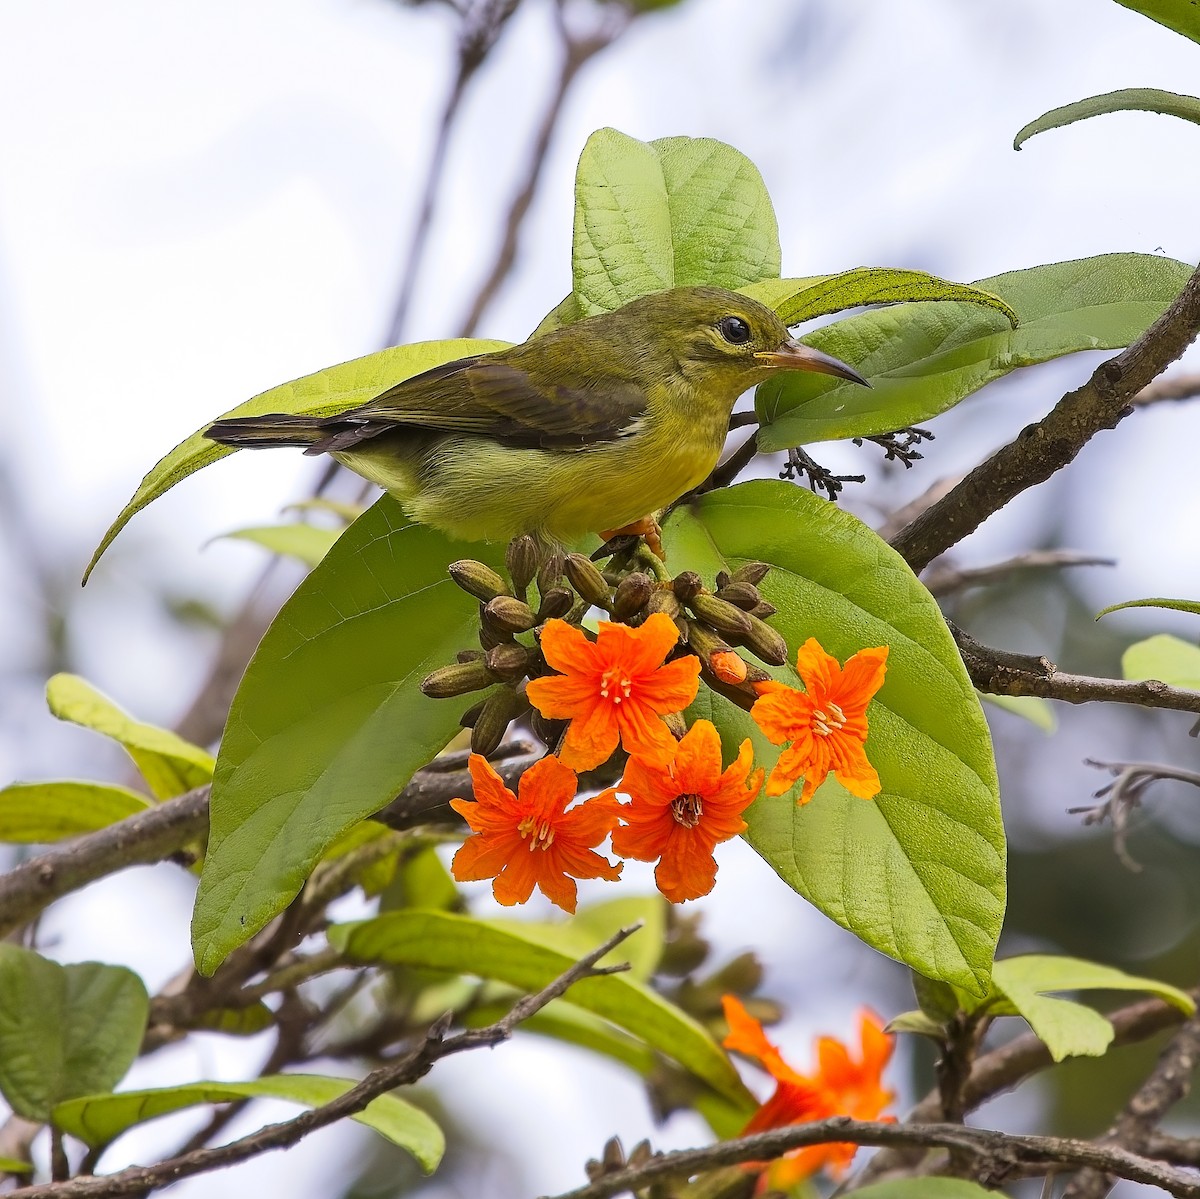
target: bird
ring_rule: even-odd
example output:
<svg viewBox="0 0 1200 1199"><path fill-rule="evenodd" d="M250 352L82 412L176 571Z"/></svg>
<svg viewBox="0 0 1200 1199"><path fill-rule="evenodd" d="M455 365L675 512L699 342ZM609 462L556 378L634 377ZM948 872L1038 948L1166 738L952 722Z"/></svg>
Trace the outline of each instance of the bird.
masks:
<svg viewBox="0 0 1200 1199"><path fill-rule="evenodd" d="M566 546L587 534L646 529L644 522L701 483L713 470L724 446L733 405L741 394L782 370L814 371L869 386L852 366L794 339L776 311L749 297L723 288L691 286L648 293L614 310L577 321L502 350L457 359L403 380L359 407L325 418L279 414L219 419L205 431L206 438L234 448L303 447L306 455L326 454L396 497L411 519L463 541L507 542L525 533L550 546Z"/></svg>

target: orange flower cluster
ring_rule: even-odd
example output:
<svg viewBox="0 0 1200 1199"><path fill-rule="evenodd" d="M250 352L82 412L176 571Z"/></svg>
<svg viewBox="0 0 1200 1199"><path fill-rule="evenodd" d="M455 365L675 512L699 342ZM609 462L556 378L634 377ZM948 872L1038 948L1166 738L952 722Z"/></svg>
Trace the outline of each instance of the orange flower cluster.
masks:
<svg viewBox="0 0 1200 1199"><path fill-rule="evenodd" d="M766 1036L761 1024L753 1018L735 996L725 995L722 1000L730 1032L723 1045L758 1061L775 1081L775 1092L759 1107L743 1130L743 1135L841 1115L857 1119L894 1121L895 1117L883 1115L884 1109L895 1099L894 1093L884 1088L880 1077L894 1049L894 1038L883 1031L882 1020L864 1008L859 1014L859 1048L856 1055L849 1046L829 1036L816 1039L817 1071L812 1075L803 1075L791 1068ZM830 1143L797 1148L764 1168L764 1176L769 1189L785 1191L824 1167L837 1178L844 1174L858 1147L852 1143Z"/></svg>
<svg viewBox="0 0 1200 1199"><path fill-rule="evenodd" d="M621 868L594 851L611 834L614 854L658 864L654 876L661 892L674 903L710 893L716 877L715 846L746 830L742 814L762 789L764 771L752 771L752 743L744 740L735 761L723 771L720 736L710 721L697 720L678 743L662 717L681 712L697 695L701 662L693 653L667 661L679 638L673 619L658 611L637 627L602 621L595 641L562 619L546 621L541 637L542 656L559 674L529 681L528 699L545 718L570 721L557 756L545 758L522 776L515 796L480 755L470 758L476 799L452 801L473 830L452 861L452 874L461 881L494 878L494 897L503 904L525 903L536 886L557 905L574 912L577 891L573 879L618 877ZM843 669L811 638L799 652L797 667L807 689L803 693L776 682L760 682L752 716L773 742L791 741L769 777L767 795L781 794L803 775L803 804L831 771L852 793L869 798L881 785L864 752L867 706L883 680L887 648L859 651ZM604 763L620 744L631 757L620 784L568 810L577 786L576 774ZM618 791L631 802L617 802Z"/></svg>

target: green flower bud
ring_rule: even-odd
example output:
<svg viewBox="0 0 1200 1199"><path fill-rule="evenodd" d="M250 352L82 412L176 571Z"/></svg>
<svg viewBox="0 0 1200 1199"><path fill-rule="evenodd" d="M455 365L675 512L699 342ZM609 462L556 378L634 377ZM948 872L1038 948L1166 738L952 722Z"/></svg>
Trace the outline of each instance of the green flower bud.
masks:
<svg viewBox="0 0 1200 1199"><path fill-rule="evenodd" d="M527 534L519 537L510 542L506 551L506 565L514 588L519 592L525 592L537 571L540 561L540 556L537 545L533 538Z"/></svg>
<svg viewBox="0 0 1200 1199"><path fill-rule="evenodd" d="M762 601L751 610L749 614L765 621L778 612L777 607L766 601Z"/></svg>
<svg viewBox="0 0 1200 1199"><path fill-rule="evenodd" d="M490 626L499 632L514 633L524 632L533 628L537 622L535 615L529 605L513 597L502 595L491 599L484 607L484 617Z"/></svg>
<svg viewBox="0 0 1200 1199"><path fill-rule="evenodd" d="M522 698L512 686L505 686L496 689L485 701L472 730L471 747L473 752L486 756L495 751L501 743L511 721L518 715L525 705Z"/></svg>
<svg viewBox="0 0 1200 1199"><path fill-rule="evenodd" d="M680 603L673 591L663 587L654 587L646 606L646 612L648 616L658 612L663 612L674 619L680 615L681 609Z"/></svg>
<svg viewBox="0 0 1200 1199"><path fill-rule="evenodd" d="M685 571L675 577L672 583L674 594L683 603L687 603L702 590L703 584L701 577L696 573L691 571Z"/></svg>
<svg viewBox="0 0 1200 1199"><path fill-rule="evenodd" d="M758 561L754 561L745 564L733 573L732 582L744 582L757 586L771 569L770 564Z"/></svg>
<svg viewBox="0 0 1200 1199"><path fill-rule="evenodd" d="M536 615L536 621L539 626L549 619L562 618L570 611L575 600L575 593L564 587L552 587L542 598L541 604Z"/></svg>
<svg viewBox="0 0 1200 1199"><path fill-rule="evenodd" d="M424 694L432 698L449 698L477 690L490 685L497 681L482 660L468 663L458 663L442 667L430 673L421 683L421 689Z"/></svg>
<svg viewBox="0 0 1200 1199"><path fill-rule="evenodd" d="M452 562L447 569L451 578L460 588L485 603L497 596L509 594L508 586L498 573L485 564L474 560L465 559Z"/></svg>
<svg viewBox="0 0 1200 1199"><path fill-rule="evenodd" d="M732 582L716 592L717 598L733 604L737 607L746 611L752 611L762 600L757 588L752 584L744 582Z"/></svg>
<svg viewBox="0 0 1200 1199"><path fill-rule="evenodd" d="M721 632L739 637L745 637L751 630L751 618L739 608L734 605L707 593L700 593L695 595L688 601L688 605L699 618Z"/></svg>
<svg viewBox="0 0 1200 1199"><path fill-rule="evenodd" d="M577 553L568 554L564 563L566 575L575 591L590 604L606 607L611 596L611 588L598 567L589 558Z"/></svg>
<svg viewBox="0 0 1200 1199"><path fill-rule="evenodd" d="M488 669L497 677L509 682L514 682L524 678L528 671L532 651L521 645L514 642L501 644L489 650L485 659Z"/></svg>
<svg viewBox="0 0 1200 1199"><path fill-rule="evenodd" d="M613 600L612 613L616 621L627 622L643 610L653 591L653 585L646 573L634 572L622 579L615 592Z"/></svg>
<svg viewBox="0 0 1200 1199"><path fill-rule="evenodd" d="M781 634L758 618L748 613L746 615L750 623L750 631L742 637L742 643L763 661L773 665L783 665L790 659L786 642Z"/></svg>

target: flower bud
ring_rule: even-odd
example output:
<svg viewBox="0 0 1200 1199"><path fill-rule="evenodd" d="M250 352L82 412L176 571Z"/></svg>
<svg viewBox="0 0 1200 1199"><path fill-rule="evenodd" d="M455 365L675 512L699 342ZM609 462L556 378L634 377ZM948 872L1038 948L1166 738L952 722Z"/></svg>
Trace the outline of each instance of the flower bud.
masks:
<svg viewBox="0 0 1200 1199"><path fill-rule="evenodd" d="M679 616L681 609L680 603L672 590L662 587L655 587L652 592L646 606L647 615L663 612L674 619Z"/></svg>
<svg viewBox="0 0 1200 1199"><path fill-rule="evenodd" d="M674 593L681 602L686 603L702 590L703 582L699 575L691 571L683 571L672 582Z"/></svg>
<svg viewBox="0 0 1200 1199"><path fill-rule="evenodd" d="M529 605L511 596L502 595L494 598L485 605L484 617L492 627L501 632L513 633L526 632L536 625L536 617Z"/></svg>
<svg viewBox="0 0 1200 1199"><path fill-rule="evenodd" d="M549 619L562 618L570 611L575 599L574 593L564 587L553 587L542 596L541 603L536 615L536 622L539 626Z"/></svg>
<svg viewBox="0 0 1200 1199"><path fill-rule="evenodd" d="M751 628L751 618L739 608L734 605L707 593L698 593L687 602L692 611L703 621L723 633L743 637L749 633Z"/></svg>
<svg viewBox="0 0 1200 1199"><path fill-rule="evenodd" d="M537 585L539 594L544 594L558 584L563 576L563 558L557 553L553 553L545 559L537 573Z"/></svg>
<svg viewBox="0 0 1200 1199"><path fill-rule="evenodd" d="M730 573L726 569L718 572L715 578L715 585L718 590L728 587L732 580Z"/></svg>
<svg viewBox="0 0 1200 1199"><path fill-rule="evenodd" d="M745 564L733 573L732 580L736 582L744 582L757 586L771 569L770 564L758 561L753 561Z"/></svg>
<svg viewBox="0 0 1200 1199"><path fill-rule="evenodd" d="M530 715L530 725L535 735L552 751L557 747L567 727L568 722L560 720L549 720L535 710Z"/></svg>
<svg viewBox="0 0 1200 1199"><path fill-rule="evenodd" d="M761 602L761 597L756 587L752 584L741 582L731 583L716 592L717 598L733 604L742 610L751 611Z"/></svg>
<svg viewBox="0 0 1200 1199"><path fill-rule="evenodd" d="M479 650L466 649L458 651L456 655L456 661L459 663L467 663L482 660L484 656L483 652Z"/></svg>
<svg viewBox="0 0 1200 1199"><path fill-rule="evenodd" d="M524 705L522 699L511 685L498 688L485 700L481 711L472 729L471 748L473 752L486 756L495 751L501 743L509 725Z"/></svg>
<svg viewBox="0 0 1200 1199"><path fill-rule="evenodd" d="M459 721L460 726L464 728L472 728L478 719L487 699L478 702L470 707L460 716Z"/></svg>
<svg viewBox="0 0 1200 1199"><path fill-rule="evenodd" d="M506 552L506 565L514 588L519 592L524 593L537 571L540 560L540 556L537 545L533 538L527 534L516 538L509 543Z"/></svg>
<svg viewBox="0 0 1200 1199"><path fill-rule="evenodd" d="M503 634L491 627L481 613L481 625L479 629L478 638L480 644L485 651L490 649L497 645L511 641L511 635Z"/></svg>
<svg viewBox="0 0 1200 1199"><path fill-rule="evenodd" d="M784 638L780 633L756 617L747 613L747 617L750 622L750 631L742 637L742 643L763 661L773 665L784 665L789 659L788 647Z"/></svg>
<svg viewBox="0 0 1200 1199"><path fill-rule="evenodd" d="M687 621L687 640L689 647L701 660L707 668L714 654L734 652L715 630L700 621Z"/></svg>
<svg viewBox="0 0 1200 1199"><path fill-rule="evenodd" d="M497 681L482 660L468 663L458 663L442 667L430 673L421 683L421 689L424 694L432 698L448 698L474 691L490 685Z"/></svg>
<svg viewBox="0 0 1200 1199"><path fill-rule="evenodd" d="M524 678L528 671L532 651L521 645L514 642L501 644L489 650L485 659L488 669L497 677L508 682L514 682Z"/></svg>
<svg viewBox="0 0 1200 1199"><path fill-rule="evenodd" d="M589 558L577 553L568 554L564 563L566 575L577 593L591 604L607 607L611 594L611 589L600 570Z"/></svg>
<svg viewBox="0 0 1200 1199"><path fill-rule="evenodd" d="M778 612L778 608L774 605L766 601L762 601L749 611L751 615L763 620L768 619Z"/></svg>
<svg viewBox="0 0 1200 1199"><path fill-rule="evenodd" d="M642 572L634 572L622 579L614 594L612 609L612 614L617 621L627 622L639 613L644 608L652 593L653 585L649 577Z"/></svg>
<svg viewBox="0 0 1200 1199"><path fill-rule="evenodd" d="M451 578L460 588L485 603L495 597L508 594L508 586L498 573L485 564L474 560L465 559L452 562L447 569Z"/></svg>
<svg viewBox="0 0 1200 1199"><path fill-rule="evenodd" d="M732 685L736 685L745 681L747 674L747 664L737 653L731 650L719 650L711 655L710 662L710 667L714 675L723 682Z"/></svg>

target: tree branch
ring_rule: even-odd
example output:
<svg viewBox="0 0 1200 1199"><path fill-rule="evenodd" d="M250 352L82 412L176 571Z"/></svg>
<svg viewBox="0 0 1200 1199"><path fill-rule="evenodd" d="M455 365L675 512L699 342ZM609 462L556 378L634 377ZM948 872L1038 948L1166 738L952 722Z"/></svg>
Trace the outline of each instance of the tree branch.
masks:
<svg viewBox="0 0 1200 1199"><path fill-rule="evenodd" d="M1023 491L1045 480L1072 461L1085 444L1100 430L1113 427L1130 412L1132 399L1185 351L1200 332L1200 269L1196 270L1164 314L1131 346L1099 366L1085 385L1065 395L1045 418L1025 428L1015 439L969 473L950 493L916 518L893 538L891 543L917 573Z"/></svg>
<svg viewBox="0 0 1200 1199"><path fill-rule="evenodd" d="M628 970L627 964L597 968L596 963L640 927L640 923L622 929L535 994L523 997L500 1019L485 1028L447 1035L451 1018L449 1013L433 1024L419 1044L394 1061L372 1072L337 1099L219 1147L195 1149L149 1167L130 1167L106 1176L82 1176L63 1182L28 1187L22 1190L23 1199L116 1199L121 1196L138 1196L193 1175L230 1166L271 1150L289 1148L314 1131L362 1111L374 1099L399 1086L412 1084L424 1076L442 1058L468 1050L493 1046L509 1039L517 1026L582 979Z"/></svg>
<svg viewBox="0 0 1200 1199"><path fill-rule="evenodd" d="M1116 566L1116 560L1063 549L1055 550L1029 551L1000 562L981 567L957 569L947 566L933 569L924 579L927 588L935 597L944 597L969 588L1003 581L1014 575L1029 571L1081 566Z"/></svg>
<svg viewBox="0 0 1200 1199"><path fill-rule="evenodd" d="M849 1142L861 1145L943 1147L974 1157L977 1181L997 1183L1019 1167L1096 1166L1128 1179L1160 1187L1180 1199L1200 1199L1200 1182L1189 1174L1122 1149L1069 1138L1013 1134L952 1124L893 1124L856 1121L845 1117L836 1117L719 1143L707 1148L656 1155L642 1165L603 1175L591 1184L559 1195L555 1199L602 1199L644 1187L656 1180L688 1177L716 1167L740 1163L769 1161L795 1148L833 1142Z"/></svg>

